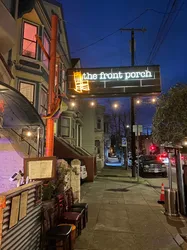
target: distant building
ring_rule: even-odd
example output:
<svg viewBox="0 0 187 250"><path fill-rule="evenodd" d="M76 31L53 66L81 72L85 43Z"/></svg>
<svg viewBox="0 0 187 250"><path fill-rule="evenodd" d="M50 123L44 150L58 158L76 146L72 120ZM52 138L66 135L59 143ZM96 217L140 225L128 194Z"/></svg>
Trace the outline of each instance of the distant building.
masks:
<svg viewBox="0 0 187 250"><path fill-rule="evenodd" d="M96 105L95 107L91 107L90 105L90 101L84 101L84 100L80 102L80 108L82 115L83 125L82 140L82 144L83 148L87 150L90 154L95 155L97 159L97 171L101 170L104 166L104 116L105 108L104 106Z"/></svg>

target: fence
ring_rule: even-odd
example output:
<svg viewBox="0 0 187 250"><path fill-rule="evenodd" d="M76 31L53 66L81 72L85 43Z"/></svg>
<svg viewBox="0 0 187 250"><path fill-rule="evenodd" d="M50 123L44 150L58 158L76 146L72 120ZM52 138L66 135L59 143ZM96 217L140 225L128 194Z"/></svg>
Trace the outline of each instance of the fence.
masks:
<svg viewBox="0 0 187 250"><path fill-rule="evenodd" d="M16 188L5 193L0 194L0 250L20 250L22 249L27 250L35 250L40 249L41 225L41 208L42 204L41 197L41 181L36 181L23 186Z"/></svg>

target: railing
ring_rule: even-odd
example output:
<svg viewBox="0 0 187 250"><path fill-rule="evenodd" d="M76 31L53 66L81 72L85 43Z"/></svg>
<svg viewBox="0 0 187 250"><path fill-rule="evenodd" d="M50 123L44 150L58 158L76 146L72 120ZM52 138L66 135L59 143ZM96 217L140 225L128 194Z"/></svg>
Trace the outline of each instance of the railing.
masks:
<svg viewBox="0 0 187 250"><path fill-rule="evenodd" d="M26 140L23 138L24 137L15 131L15 130L11 128L11 132L12 131L23 141L28 144L28 155L30 155L30 150L31 148L35 151L37 152L37 149ZM41 152L39 152L39 156L41 156Z"/></svg>

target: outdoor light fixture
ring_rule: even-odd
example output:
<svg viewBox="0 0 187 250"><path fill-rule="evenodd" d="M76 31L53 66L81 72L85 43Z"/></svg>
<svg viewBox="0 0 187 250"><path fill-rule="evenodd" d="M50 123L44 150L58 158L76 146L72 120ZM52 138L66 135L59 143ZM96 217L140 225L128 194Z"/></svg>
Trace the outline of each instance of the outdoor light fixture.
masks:
<svg viewBox="0 0 187 250"><path fill-rule="evenodd" d="M127 125L126 124L126 128L129 128L131 126Z"/></svg>
<svg viewBox="0 0 187 250"><path fill-rule="evenodd" d="M90 106L93 107L95 106L95 102L93 100L91 103L90 101Z"/></svg>
<svg viewBox="0 0 187 250"><path fill-rule="evenodd" d="M113 106L116 110L119 106L117 103L114 103Z"/></svg>
<svg viewBox="0 0 187 250"><path fill-rule="evenodd" d="M29 130L26 134L26 136L31 137L32 136L32 132L30 131Z"/></svg>
<svg viewBox="0 0 187 250"><path fill-rule="evenodd" d="M71 106L74 107L76 106L75 102L71 102Z"/></svg>
<svg viewBox="0 0 187 250"><path fill-rule="evenodd" d="M140 99L137 99L136 102L136 104L140 104L141 103Z"/></svg>

